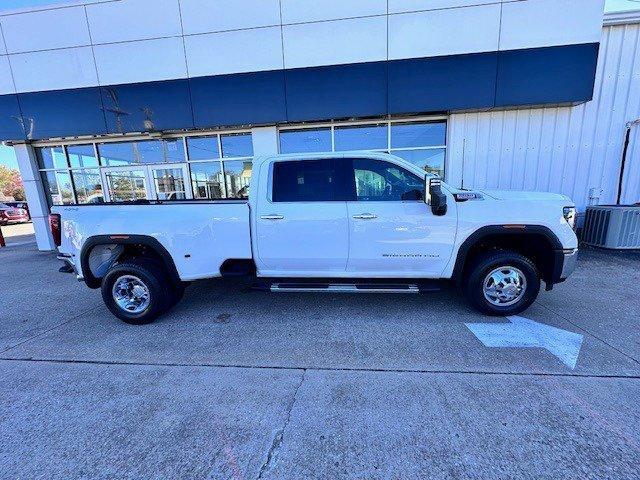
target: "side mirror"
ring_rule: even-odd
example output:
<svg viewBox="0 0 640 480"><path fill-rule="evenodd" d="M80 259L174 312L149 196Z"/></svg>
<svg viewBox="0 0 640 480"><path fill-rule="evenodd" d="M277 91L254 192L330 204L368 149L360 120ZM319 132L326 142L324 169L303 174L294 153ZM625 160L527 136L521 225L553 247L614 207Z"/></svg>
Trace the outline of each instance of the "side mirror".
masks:
<svg viewBox="0 0 640 480"><path fill-rule="evenodd" d="M440 179L427 177L425 181L425 200L427 204L431 206L432 213L437 216L444 216L447 212L447 196L443 193Z"/></svg>

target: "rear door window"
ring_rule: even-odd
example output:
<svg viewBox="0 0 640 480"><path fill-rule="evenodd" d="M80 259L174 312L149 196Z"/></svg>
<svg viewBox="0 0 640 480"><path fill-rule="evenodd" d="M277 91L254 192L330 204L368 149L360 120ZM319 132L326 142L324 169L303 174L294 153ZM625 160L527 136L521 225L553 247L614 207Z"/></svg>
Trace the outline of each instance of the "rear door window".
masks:
<svg viewBox="0 0 640 480"><path fill-rule="evenodd" d="M317 159L319 160L283 161L274 163L273 172L273 185L272 198L274 202L318 202L335 200L335 177L332 159Z"/></svg>

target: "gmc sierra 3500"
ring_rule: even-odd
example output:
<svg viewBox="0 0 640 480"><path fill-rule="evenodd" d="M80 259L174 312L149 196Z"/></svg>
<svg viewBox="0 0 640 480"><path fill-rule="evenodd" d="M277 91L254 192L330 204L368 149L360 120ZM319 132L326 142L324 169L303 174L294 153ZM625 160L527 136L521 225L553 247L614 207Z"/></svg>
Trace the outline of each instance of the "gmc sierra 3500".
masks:
<svg viewBox="0 0 640 480"><path fill-rule="evenodd" d="M51 226L60 256L90 288L101 288L104 301L112 313L127 323L140 324L151 322L181 299L186 284L195 280L216 277L251 276L256 287L276 291L415 293L432 290L440 283L453 283L462 287L472 305L486 315L513 315L527 309L538 296L542 280L548 289L567 278L576 266L578 241L574 232L575 210L572 200L562 195L545 193L459 190L448 185L414 165L390 154L360 153L281 155L254 159L249 199L242 200L213 200L159 201L98 205L57 206L52 209Z"/></svg>

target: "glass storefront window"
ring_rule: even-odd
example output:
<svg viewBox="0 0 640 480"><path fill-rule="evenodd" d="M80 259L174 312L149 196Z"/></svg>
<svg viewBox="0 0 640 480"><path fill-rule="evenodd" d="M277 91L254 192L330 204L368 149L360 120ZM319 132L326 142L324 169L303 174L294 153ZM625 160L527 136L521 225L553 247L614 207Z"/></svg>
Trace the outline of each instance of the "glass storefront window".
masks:
<svg viewBox="0 0 640 480"><path fill-rule="evenodd" d="M71 145L67 147L67 151L71 168L90 168L99 166L99 162L96 156L93 144L88 145Z"/></svg>
<svg viewBox="0 0 640 480"><path fill-rule="evenodd" d="M43 183L44 183L45 191L48 192L49 198L52 205L63 205L62 200L57 183L56 177L54 171L43 171L41 172Z"/></svg>
<svg viewBox="0 0 640 480"><path fill-rule="evenodd" d="M178 163L186 161L183 139L181 138L162 140L161 144L162 143L164 155L164 161L168 163Z"/></svg>
<svg viewBox="0 0 640 480"><path fill-rule="evenodd" d="M103 166L119 166L148 163L172 163L183 162L186 160L183 146L182 139L172 139L170 140L150 140L131 142L119 142L98 144L98 149Z"/></svg>
<svg viewBox="0 0 640 480"><path fill-rule="evenodd" d="M383 124L381 125L369 125L347 126L336 127L334 133L335 151L365 150L386 150L388 147L388 126Z"/></svg>
<svg viewBox="0 0 640 480"><path fill-rule="evenodd" d="M233 133L210 132L195 136L168 138L152 138L135 141L109 142L36 148L36 153L42 176L53 204L98 203L106 201L130 201L158 198L162 200L193 198L204 199L235 198L247 198L250 186L253 151L251 132ZM280 153L306 153L340 151L389 151L432 173L443 176L446 151L446 120L383 120L379 119L367 124L342 122L308 128L283 129L279 133Z"/></svg>
<svg viewBox="0 0 640 480"><path fill-rule="evenodd" d="M446 146L446 122L423 122L391 123L391 148L410 148L432 146Z"/></svg>
<svg viewBox="0 0 640 480"><path fill-rule="evenodd" d="M213 160L219 158L218 136L212 136L210 137L188 137L187 140L188 155L190 161L207 160Z"/></svg>
<svg viewBox="0 0 640 480"><path fill-rule="evenodd" d="M186 199L186 192L185 181L182 168L155 168L153 171L153 178L156 195L157 200L182 200Z"/></svg>
<svg viewBox="0 0 640 480"><path fill-rule="evenodd" d="M105 166L123 166L131 164L140 163L140 156L138 152L138 142L125 142L121 143L107 143L98 145L98 149L102 164Z"/></svg>
<svg viewBox="0 0 640 480"><path fill-rule="evenodd" d="M391 151L392 154L402 158L414 164L419 166L429 173L437 175L441 178L444 178L445 154L445 148L440 149L404 150Z"/></svg>
<svg viewBox="0 0 640 480"><path fill-rule="evenodd" d="M285 130L280 132L280 149L281 153L305 153L328 152L332 151L331 128L319 128L317 129Z"/></svg>
<svg viewBox="0 0 640 480"><path fill-rule="evenodd" d="M67 168L67 162L63 147L59 146L57 147L46 147L37 149L37 156L40 169L62 169Z"/></svg>
<svg viewBox="0 0 640 480"><path fill-rule="evenodd" d="M97 169L90 170L72 170L73 182L75 186L77 204L97 204L104 203L104 193L102 189L102 183L99 170Z"/></svg>
<svg viewBox="0 0 640 480"><path fill-rule="evenodd" d="M141 169L139 170L110 171L105 174L110 198L112 202L129 202L144 199L148 199L145 170Z"/></svg>
<svg viewBox="0 0 640 480"><path fill-rule="evenodd" d="M222 156L226 158L230 158L253 157L253 150L252 137L250 133L243 133L241 134L235 134L221 135Z"/></svg>
<svg viewBox="0 0 640 480"><path fill-rule="evenodd" d="M252 161L224 161L224 173L226 184L227 198L242 199L248 198L252 171Z"/></svg>
<svg viewBox="0 0 640 480"><path fill-rule="evenodd" d="M280 130L281 153L299 153L333 151L373 151L390 152L444 179L446 143L446 131L447 125L445 120L415 121L390 121L382 123L360 124L339 123L334 125L333 130L329 127L323 127L304 129Z"/></svg>
<svg viewBox="0 0 640 480"><path fill-rule="evenodd" d="M54 204L61 205L65 205L74 204L73 183L72 185L71 177L68 171L55 171L55 180L57 184L57 198L52 198ZM51 186L50 189L51 192Z"/></svg>
<svg viewBox="0 0 640 480"><path fill-rule="evenodd" d="M190 163L192 185L194 198L205 199L219 199L224 197L223 186L224 179L220 162L206 162L202 163Z"/></svg>

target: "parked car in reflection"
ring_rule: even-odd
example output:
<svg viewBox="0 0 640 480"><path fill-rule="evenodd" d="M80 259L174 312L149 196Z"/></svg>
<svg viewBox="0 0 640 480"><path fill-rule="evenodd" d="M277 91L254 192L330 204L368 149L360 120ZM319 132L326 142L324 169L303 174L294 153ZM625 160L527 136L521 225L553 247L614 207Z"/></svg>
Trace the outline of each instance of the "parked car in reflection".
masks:
<svg viewBox="0 0 640 480"><path fill-rule="evenodd" d="M23 223L29 221L29 215L27 210L23 208L19 208L13 207L3 203L0 203L0 225L6 225L10 223Z"/></svg>

